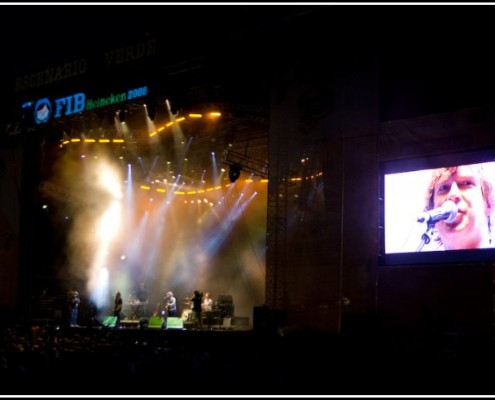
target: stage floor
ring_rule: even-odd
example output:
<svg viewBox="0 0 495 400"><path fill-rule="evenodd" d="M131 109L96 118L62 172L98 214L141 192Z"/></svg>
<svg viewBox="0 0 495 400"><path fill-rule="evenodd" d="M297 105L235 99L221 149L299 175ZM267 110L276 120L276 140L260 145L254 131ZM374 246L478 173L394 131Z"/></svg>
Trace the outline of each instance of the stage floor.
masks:
<svg viewBox="0 0 495 400"><path fill-rule="evenodd" d="M163 329L168 330L172 329L187 330L198 330L194 323L192 321L183 319L178 317L160 318L162 317L152 317L148 318L131 319L127 318L120 321L120 329L140 329L144 328L149 329ZM249 317L235 317L233 318L224 318L219 321L213 321L216 323L209 323L205 320L201 329L205 331L221 331L228 330L241 331L251 330L252 328L249 324ZM106 327L116 328L115 327L114 323L108 324L102 323Z"/></svg>

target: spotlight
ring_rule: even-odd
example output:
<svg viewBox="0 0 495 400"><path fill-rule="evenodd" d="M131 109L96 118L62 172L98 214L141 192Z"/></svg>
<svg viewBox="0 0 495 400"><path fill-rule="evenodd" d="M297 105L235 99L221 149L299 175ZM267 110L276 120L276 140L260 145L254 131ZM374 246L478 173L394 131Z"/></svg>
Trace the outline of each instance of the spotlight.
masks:
<svg viewBox="0 0 495 400"><path fill-rule="evenodd" d="M240 175L241 167L237 165L230 165L229 174L229 178L231 183L233 183L239 179Z"/></svg>
<svg viewBox="0 0 495 400"><path fill-rule="evenodd" d="M166 99L166 102L168 109L172 115L176 115L179 113L179 109L180 107L176 104L178 104L178 100L176 99L172 100Z"/></svg>
<svg viewBox="0 0 495 400"><path fill-rule="evenodd" d="M119 109L118 115L120 122L123 123L126 121L126 111L125 109L121 109L120 111Z"/></svg>

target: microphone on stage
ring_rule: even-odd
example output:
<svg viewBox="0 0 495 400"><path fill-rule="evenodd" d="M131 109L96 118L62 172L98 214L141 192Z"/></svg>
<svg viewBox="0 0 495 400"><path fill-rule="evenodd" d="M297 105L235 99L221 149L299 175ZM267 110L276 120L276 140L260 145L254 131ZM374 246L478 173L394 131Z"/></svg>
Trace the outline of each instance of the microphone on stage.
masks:
<svg viewBox="0 0 495 400"><path fill-rule="evenodd" d="M458 211L456 204L451 200L447 200L442 206L425 212L419 217L418 216L417 222L427 222L427 224L432 225L436 224L438 221L445 220L448 224L454 221L457 215Z"/></svg>

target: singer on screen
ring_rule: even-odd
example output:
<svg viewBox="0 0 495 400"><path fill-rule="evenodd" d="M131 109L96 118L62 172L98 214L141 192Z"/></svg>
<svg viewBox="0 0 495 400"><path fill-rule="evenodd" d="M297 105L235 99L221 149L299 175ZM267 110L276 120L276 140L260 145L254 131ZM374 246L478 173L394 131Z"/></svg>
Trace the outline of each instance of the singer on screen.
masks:
<svg viewBox="0 0 495 400"><path fill-rule="evenodd" d="M493 186L486 176L482 164L471 164L437 169L433 170L427 189L423 217L418 219L419 223L423 219L430 223L433 228L432 240L430 244L435 250L450 250L484 248L494 247L492 236L492 213L495 207L495 196Z"/></svg>

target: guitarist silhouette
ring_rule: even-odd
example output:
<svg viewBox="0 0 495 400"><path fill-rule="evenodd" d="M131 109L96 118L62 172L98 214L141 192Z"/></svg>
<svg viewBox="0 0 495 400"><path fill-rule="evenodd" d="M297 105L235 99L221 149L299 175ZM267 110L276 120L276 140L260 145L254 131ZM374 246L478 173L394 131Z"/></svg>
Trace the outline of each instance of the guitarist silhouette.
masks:
<svg viewBox="0 0 495 400"><path fill-rule="evenodd" d="M166 314L168 317L172 317L176 316L177 312L177 303L172 291L168 291L164 300Z"/></svg>

